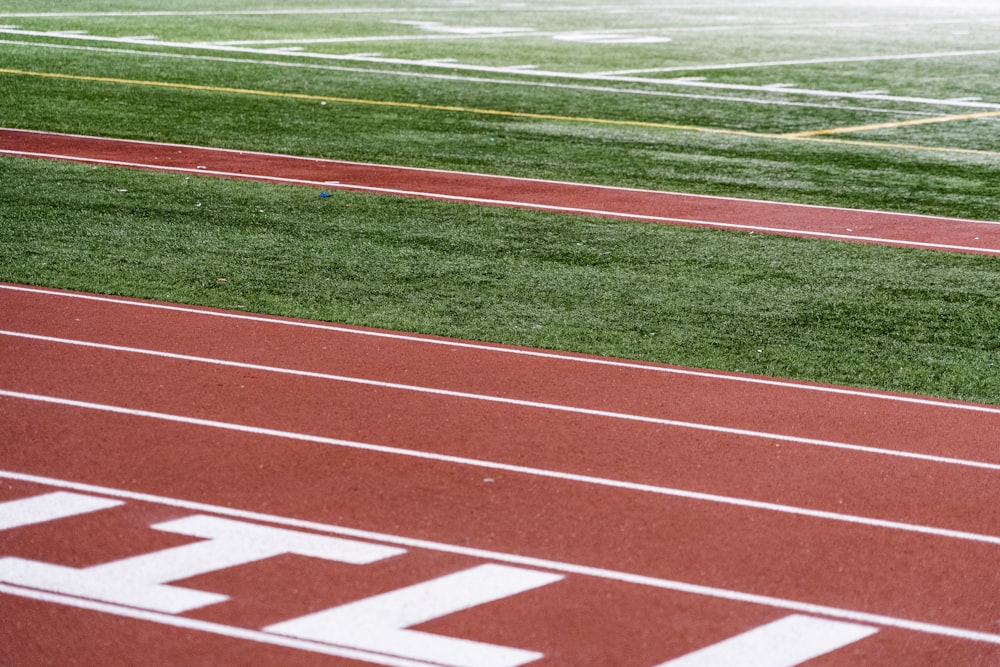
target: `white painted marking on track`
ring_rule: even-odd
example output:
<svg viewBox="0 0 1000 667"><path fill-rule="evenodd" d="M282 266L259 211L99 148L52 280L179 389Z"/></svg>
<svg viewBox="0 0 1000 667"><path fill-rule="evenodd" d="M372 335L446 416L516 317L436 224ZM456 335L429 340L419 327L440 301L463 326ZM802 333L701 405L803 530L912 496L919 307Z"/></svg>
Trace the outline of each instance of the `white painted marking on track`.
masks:
<svg viewBox="0 0 1000 667"><path fill-rule="evenodd" d="M119 506L124 503L119 501L67 492L54 492L36 496L8 501L0 503L0 531L66 518Z"/></svg>
<svg viewBox="0 0 1000 667"><path fill-rule="evenodd" d="M494 564L485 564L418 584L265 627L265 631L365 650L377 651L448 667L517 667L544 657L540 653L418 631L409 628L444 616L551 584L565 578L561 575Z"/></svg>
<svg viewBox="0 0 1000 667"><path fill-rule="evenodd" d="M227 595L171 585L167 583L285 554L295 554L352 564L367 564L404 553L398 548L306 533L209 516L191 516L154 525L154 529L200 538L204 540L84 568L74 568L38 561L12 557L0 558L0 581L58 594L91 599L164 613L181 613L227 600Z"/></svg>
<svg viewBox="0 0 1000 667"><path fill-rule="evenodd" d="M793 667L861 640L876 633L877 629L872 627L799 615L792 615L749 631L679 658L661 664L656 667L728 667L736 665L740 667Z"/></svg>
<svg viewBox="0 0 1000 667"><path fill-rule="evenodd" d="M588 577L725 600L759 605L800 613L840 619L848 622L884 626L938 636L1000 645L1000 634L989 633L896 617L714 587L565 562L460 546L364 530L198 502L5 470L0 470L0 478L149 503L307 530L396 545L406 548L421 549ZM192 620L180 617L166 616L171 619ZM9 592L6 588L0 585L0 591Z"/></svg>
<svg viewBox="0 0 1000 667"><path fill-rule="evenodd" d="M347 327L333 324L218 310L210 310L188 306L122 298L0 283L0 289L65 298L166 311L295 327L426 344L455 347L520 356L534 357L578 363L642 370L657 373L673 374L785 388L821 393L827 393L960 410L1000 415L1000 407L981 404L963 403L906 395L882 393L851 388L808 384L793 381L705 370L689 369L606 358L580 356L572 354L486 344L453 339L435 338L404 333Z"/></svg>
<svg viewBox="0 0 1000 667"><path fill-rule="evenodd" d="M0 583L0 593L102 613L124 618L152 622L177 628L207 633L225 637L256 642L263 644L299 650L391 667L433 667L425 662L396 658L382 654L340 647L217 623L187 617L149 611L126 606L101 602Z"/></svg>
<svg viewBox="0 0 1000 667"><path fill-rule="evenodd" d="M26 588L51 594L48 600L80 607L80 598L165 614L179 614L227 600L229 596L167 584L284 554L295 554L361 566L406 553L404 548L202 514L197 514L152 525L156 529L204 540L84 568L76 568L14 557L0 557L0 590L17 594ZM449 667L516 667L543 657L541 653L412 630L408 627L554 583L565 576L505 565L486 564L336 607L283 621L263 629L282 635ZM118 500L60 491L0 504L0 517L18 515L17 525L29 525L123 504ZM58 515L52 511L56 502L67 504Z"/></svg>
<svg viewBox="0 0 1000 667"><path fill-rule="evenodd" d="M1000 545L1000 536L990 535L813 509L680 489L498 462L374 444L362 442L228 422L29 393L0 389L1 397L106 413L267 437L319 444L389 455L478 468L633 492L638 492L776 513L899 531L947 539Z"/></svg>
<svg viewBox="0 0 1000 667"><path fill-rule="evenodd" d="M522 408L544 410L652 424L811 446L817 446L875 455L879 455L966 467L1000 471L1000 464L919 453L898 449L890 449L776 433L664 418L520 399L384 381L366 378L295 369L139 348L46 336L0 329L0 335L44 342L190 362L362 385L469 400L510 405Z"/></svg>

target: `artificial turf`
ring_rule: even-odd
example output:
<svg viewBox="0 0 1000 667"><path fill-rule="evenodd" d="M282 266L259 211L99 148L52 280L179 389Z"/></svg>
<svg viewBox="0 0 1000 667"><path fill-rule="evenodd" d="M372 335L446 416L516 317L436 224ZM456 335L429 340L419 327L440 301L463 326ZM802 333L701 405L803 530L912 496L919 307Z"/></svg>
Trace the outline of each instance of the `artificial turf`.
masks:
<svg viewBox="0 0 1000 667"><path fill-rule="evenodd" d="M1000 278L990 257L593 219L584 217L338 192L323 198L316 189L10 158L0 159L0 227L7 231L0 252L0 280L149 298L476 339L879 388L992 403L1000 403Z"/></svg>

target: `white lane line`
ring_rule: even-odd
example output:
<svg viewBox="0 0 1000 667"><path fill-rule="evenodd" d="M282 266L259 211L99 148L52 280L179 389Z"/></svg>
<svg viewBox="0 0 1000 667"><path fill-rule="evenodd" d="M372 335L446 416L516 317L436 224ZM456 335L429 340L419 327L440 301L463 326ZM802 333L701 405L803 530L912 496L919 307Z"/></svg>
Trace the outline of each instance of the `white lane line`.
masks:
<svg viewBox="0 0 1000 667"><path fill-rule="evenodd" d="M507 207L548 212L624 219L633 221L685 225L726 230L751 231L771 234L820 239L861 242L896 246L992 255L1000 255L1000 248L936 243L904 239L824 232L814 230L720 222L711 220L636 214L610 210L590 209L520 201L452 195L444 193L360 185L340 182L286 178L262 174L166 166L162 165L5 149L0 149L0 155L42 158L119 167L150 169L154 171L212 176L246 180L258 180L277 183L401 196L440 200L461 203ZM984 222L979 224L999 224L994 222Z"/></svg>
<svg viewBox="0 0 1000 667"><path fill-rule="evenodd" d="M15 585L0 583L0 593L133 619L166 625L182 629L202 632L286 648L300 650L390 667L436 667L426 662L397 658L369 651L341 647L314 641L305 640L187 617L157 612L27 588Z"/></svg>
<svg viewBox="0 0 1000 667"><path fill-rule="evenodd" d="M4 330L0 330L0 335L63 345L68 345L189 362L368 386L387 389L508 405L525 408L644 423L737 436L871 454L996 471L1000 471L1000 464L846 443L841 442L671 419L505 397L375 380L371 379L218 359L147 349L92 342Z"/></svg>
<svg viewBox="0 0 1000 667"><path fill-rule="evenodd" d="M1000 545L1000 537L996 536L847 514L686 490L497 462L380 445L274 429L117 406L16 391L0 389L0 397L161 421L268 437L340 447L383 454L479 468L574 483L733 506L743 509L757 510L876 528L894 530L940 538Z"/></svg>
<svg viewBox="0 0 1000 667"><path fill-rule="evenodd" d="M378 542L414 549L421 549L606 580L798 612L894 628L945 637L1000 645L1000 635L872 613L768 596L716 587L546 559L430 541L221 506L11 471L0 470L0 478L67 489L79 492L89 493L242 519Z"/></svg>
<svg viewBox="0 0 1000 667"><path fill-rule="evenodd" d="M570 362L697 377L714 380L729 381L805 391L840 395L941 408L1000 415L1000 407L990 405L952 402L922 397L880 393L851 388L808 384L778 379L657 365L608 358L579 356L572 354L486 344L452 339L426 337L407 333L347 327L328 323L289 319L229 311L199 309L189 306L73 292L11 284L0 283L0 290L14 291L54 297L113 304L118 306L133 307L301 328L417 343L461 348L487 352L540 358Z"/></svg>

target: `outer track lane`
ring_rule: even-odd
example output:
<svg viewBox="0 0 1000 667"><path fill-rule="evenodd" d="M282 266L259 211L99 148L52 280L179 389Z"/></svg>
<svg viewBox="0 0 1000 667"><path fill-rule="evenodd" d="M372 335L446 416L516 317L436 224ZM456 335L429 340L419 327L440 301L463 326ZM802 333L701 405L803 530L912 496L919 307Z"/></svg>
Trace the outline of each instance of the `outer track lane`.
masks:
<svg viewBox="0 0 1000 667"><path fill-rule="evenodd" d="M401 535L679 581L992 633L997 616L997 546L580 483L304 442L6 398L0 400L6 469ZM743 436L716 437L660 424L616 422L600 415L541 414L526 420L523 407L495 403L468 409L468 398L419 395L397 388L356 386L339 382L6 336L2 338L4 387L254 423L333 436L379 436L383 444L633 479L649 483L688 483L716 493L778 495L783 502L832 503L839 494L869 512L995 535L995 472L782 442L781 451ZM975 406L899 401L889 397L761 384L721 376L666 373L661 367L598 365L565 357L489 351L464 345L304 328L292 323L263 322L2 289L2 328L120 343L129 335L148 347L172 338L185 354L224 351L224 339L238 346L227 355L275 363L291 358L324 372L364 371L360 350L368 348L378 376L414 384L433 383L434 369L447 371L439 386L548 401L573 399L605 409L709 415L719 422L754 427L754 411L732 406L754 397L758 410L768 405L763 388L772 387L782 399L798 396L799 415L819 415L820 431L831 436L851 420L833 418L813 399L864 407L874 422L885 421L873 406L886 406L901 423L925 410L968 425L955 448L926 438L921 445L938 453L974 455L996 413ZM536 593L438 621L441 633L467 634L503 644L544 649L550 664L650 665L792 612L783 608L571 576L552 595ZM968 657L966 664L989 664L998 657L997 646L889 628L870 638L817 660L816 664L867 664L903 649L930 665L941 655ZM87 540L86 534L134 535L79 518L68 520L89 552L76 566L154 547L133 542L116 547ZM235 599L188 616L260 626L270 621L249 610ZM394 576L424 576L459 566L455 558L414 552ZM22 527L16 546L44 558L66 535ZM247 596L234 569L198 579L211 591L226 585ZM692 391L737 387L722 405L697 407ZM288 564L255 563L256 581L278 581ZM1 500L39 491L17 481L3 484ZM291 613L306 601L295 597L272 608ZM363 581L374 588L397 585L381 575ZM55 615L90 618L95 612L60 610ZM672 441L668 461L660 459L665 434ZM304 586L318 594L329 604L327 586ZM582 642L604 632L623 639ZM731 460L734 449L743 454L743 473ZM795 428L811 432L810 420L799 418ZM896 445L886 434L869 445ZM768 409L763 422L776 425L781 421ZM584 370L582 380L566 374L576 366ZM526 622L499 622L493 614ZM701 476L687 476L700 462Z"/></svg>
<svg viewBox="0 0 1000 667"><path fill-rule="evenodd" d="M289 156L0 128L0 154L54 159L322 187L331 190L351 190L628 219L669 224L684 225L985 254L1000 254L1000 222L979 221L775 203L486 175L346 162Z"/></svg>

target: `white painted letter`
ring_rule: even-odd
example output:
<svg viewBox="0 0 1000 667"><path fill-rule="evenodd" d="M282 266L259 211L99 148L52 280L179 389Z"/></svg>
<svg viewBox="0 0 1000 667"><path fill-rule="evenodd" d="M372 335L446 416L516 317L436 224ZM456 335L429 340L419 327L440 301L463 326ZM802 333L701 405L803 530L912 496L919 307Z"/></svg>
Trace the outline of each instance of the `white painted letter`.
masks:
<svg viewBox="0 0 1000 667"><path fill-rule="evenodd" d="M542 657L541 653L405 629L410 626L552 583L564 578L559 575L494 564L486 564L425 582L266 627L265 631L352 648L378 651L390 655L454 667L515 667Z"/></svg>
<svg viewBox="0 0 1000 667"><path fill-rule="evenodd" d="M0 558L0 581L73 596L82 597L168 613L179 613L226 600L226 595L166 585L170 582L283 554L295 554L354 564L369 563L403 553L403 549L201 515L197 515L151 526L159 530L202 538L206 540L81 569L17 558Z"/></svg>
<svg viewBox="0 0 1000 667"><path fill-rule="evenodd" d="M800 615L791 615L776 621L762 626L673 660L661 664L656 667L728 667L736 664L742 667L794 667L804 662L838 649L876 633L878 629L867 626Z"/></svg>
<svg viewBox="0 0 1000 667"><path fill-rule="evenodd" d="M122 505L123 502L98 497L59 491L0 503L0 530L35 524L92 512Z"/></svg>

